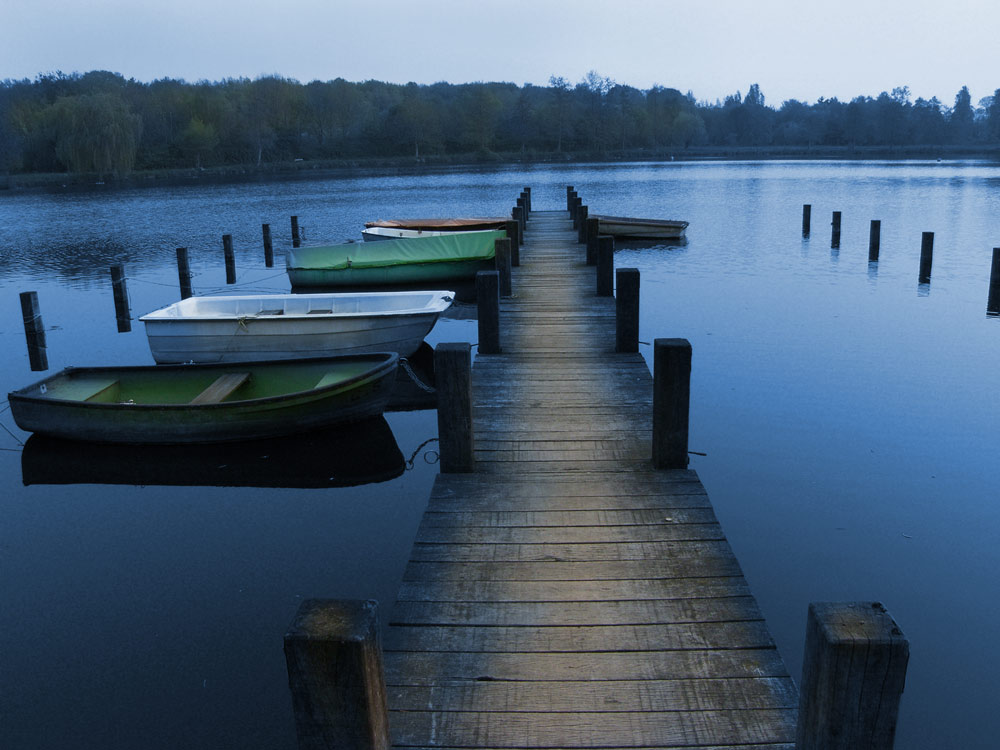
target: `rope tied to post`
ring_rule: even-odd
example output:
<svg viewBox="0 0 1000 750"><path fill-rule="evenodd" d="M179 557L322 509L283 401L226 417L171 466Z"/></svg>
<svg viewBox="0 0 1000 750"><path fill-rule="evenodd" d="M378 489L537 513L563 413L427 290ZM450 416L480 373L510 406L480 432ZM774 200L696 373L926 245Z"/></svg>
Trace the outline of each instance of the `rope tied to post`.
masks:
<svg viewBox="0 0 1000 750"><path fill-rule="evenodd" d="M407 358L403 357L399 357L399 363L400 365L417 386L427 393L437 393L435 388L424 383L417 375L412 368Z"/></svg>

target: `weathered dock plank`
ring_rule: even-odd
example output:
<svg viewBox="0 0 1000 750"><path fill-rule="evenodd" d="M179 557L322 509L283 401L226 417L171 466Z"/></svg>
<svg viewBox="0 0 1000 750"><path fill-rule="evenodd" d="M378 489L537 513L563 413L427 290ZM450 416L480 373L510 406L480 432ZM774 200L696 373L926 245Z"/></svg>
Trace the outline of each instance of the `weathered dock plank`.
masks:
<svg viewBox="0 0 1000 750"><path fill-rule="evenodd" d="M798 696L695 471L657 471L652 464L652 377L641 354L615 354L615 300L596 296L595 276L565 212L533 212L513 276L514 296L501 300L501 354L476 355L472 379L476 472L438 476L415 541L385 638L386 682L394 747L424 748L742 748L792 749Z"/></svg>

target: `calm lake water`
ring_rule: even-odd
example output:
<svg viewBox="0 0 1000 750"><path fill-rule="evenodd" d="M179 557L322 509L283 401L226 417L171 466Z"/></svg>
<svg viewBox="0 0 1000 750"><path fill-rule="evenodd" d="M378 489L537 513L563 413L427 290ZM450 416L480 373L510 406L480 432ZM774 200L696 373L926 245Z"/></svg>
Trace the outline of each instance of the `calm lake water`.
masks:
<svg viewBox="0 0 1000 750"><path fill-rule="evenodd" d="M985 316L991 249L1000 245L1000 167L985 162L769 162L582 165L354 176L300 181L46 195L0 194L0 334L3 338L2 385L8 392L42 377L29 368L18 300L20 291L37 290L47 334L50 372L69 365L152 363L141 323L117 333L108 266L125 263L133 318L178 299L174 248L189 247L195 293L289 290L282 257L289 244L289 215L298 214L309 244L357 238L365 219L506 213L527 184L536 209L564 208L565 185L574 184L592 212L688 219L688 243L676 248L622 246L614 261L641 271L641 350L656 337L687 337L693 344L691 431L692 467L699 472L792 675L799 676L808 601L880 600L911 640L911 658L896 748L994 748L1000 729L994 694L1000 662L995 636L1000 610L1000 508L1000 320ZM4 410L0 443L0 748L295 748L281 638L303 597L376 598L387 616L435 473L436 422L433 411L387 413L385 424L323 450L303 444L284 452L316 457L308 473L338 483L399 474L384 481L347 487L301 488L303 471L269 466L270 452L240 456L208 449L181 457L145 452L77 453L30 442ZM428 342L476 340L475 322L444 318ZM917 284L922 231L936 232L931 284ZM226 287L221 240L225 232L234 236L238 284ZM881 261L867 264L869 220L882 220ZM275 233L275 268L264 268L260 224L268 222ZM844 212L840 248L831 250L829 222L832 210ZM801 237L801 206L813 204L813 234Z"/></svg>

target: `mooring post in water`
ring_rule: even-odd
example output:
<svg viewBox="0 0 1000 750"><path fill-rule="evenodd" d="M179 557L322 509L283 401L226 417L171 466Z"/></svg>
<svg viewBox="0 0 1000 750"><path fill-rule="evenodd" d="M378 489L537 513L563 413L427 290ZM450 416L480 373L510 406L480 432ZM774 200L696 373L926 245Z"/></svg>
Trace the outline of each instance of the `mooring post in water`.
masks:
<svg viewBox="0 0 1000 750"><path fill-rule="evenodd" d="M225 261L226 277L226 284L234 284L236 280L235 260L233 246L232 235L226 234L222 237Z"/></svg>
<svg viewBox="0 0 1000 750"><path fill-rule="evenodd" d="M993 248L992 262L988 298L987 313L992 316L996 316L1000 315L1000 248Z"/></svg>
<svg viewBox="0 0 1000 750"><path fill-rule="evenodd" d="M438 431L439 435L440 471L444 473L461 473L474 471L475 466L471 387L471 346L467 343L440 343L434 349L434 368L438 401Z"/></svg>
<svg viewBox="0 0 1000 750"><path fill-rule="evenodd" d="M685 469L688 465L688 447L690 392L690 380L692 353L691 344L685 339L654 339L652 459L657 469Z"/></svg>
<svg viewBox="0 0 1000 750"><path fill-rule="evenodd" d="M511 216L518 224L519 239L523 240L525 228L523 213L523 208L519 206L516 206L512 208Z"/></svg>
<svg viewBox="0 0 1000 750"><path fill-rule="evenodd" d="M839 248L841 232L841 211L834 211L832 215L832 225L831 248Z"/></svg>
<svg viewBox="0 0 1000 750"><path fill-rule="evenodd" d="M598 253L596 273L596 296L609 296L613 295L614 271L614 237L610 235L600 235L598 241Z"/></svg>
<svg viewBox="0 0 1000 750"><path fill-rule="evenodd" d="M33 291L20 293L20 301L28 351L31 371L40 371L48 369L46 338L41 316L37 292Z"/></svg>
<svg viewBox="0 0 1000 750"><path fill-rule="evenodd" d="M284 648L299 750L325 750L329 748L357 748L361 750L388 750L390 742L387 704L376 601L306 599L300 606L284 638Z"/></svg>
<svg viewBox="0 0 1000 750"><path fill-rule="evenodd" d="M122 264L115 264L110 267L113 294L118 332L131 332L131 313L129 305L124 267Z"/></svg>
<svg viewBox="0 0 1000 750"><path fill-rule="evenodd" d="M578 243L585 243L587 239L587 223L589 210L588 206L584 205L579 208L577 223L578 238Z"/></svg>
<svg viewBox="0 0 1000 750"><path fill-rule="evenodd" d="M933 256L934 232L923 232L921 240L921 248L919 274L919 283L926 284L930 282Z"/></svg>
<svg viewBox="0 0 1000 750"><path fill-rule="evenodd" d="M273 266L273 246L272 242L271 229L268 223L262 224L263 241L265 261L265 266L269 268Z"/></svg>
<svg viewBox="0 0 1000 750"><path fill-rule="evenodd" d="M505 222L505 229L507 236L511 241L511 265L514 267L520 266L519 261L520 233L518 223L513 219Z"/></svg>
<svg viewBox="0 0 1000 750"><path fill-rule="evenodd" d="M599 229L600 231L599 219L588 216L586 223L587 231L586 264L592 266L597 264L598 251L599 245Z"/></svg>
<svg viewBox="0 0 1000 750"><path fill-rule="evenodd" d="M879 259L880 245L880 220L871 220L870 226L869 249L869 262L877 262Z"/></svg>
<svg viewBox="0 0 1000 750"><path fill-rule="evenodd" d="M892 750L909 655L908 640L883 606L876 602L854 602L850 603L813 603L809 605L801 685L796 750Z"/></svg>
<svg viewBox="0 0 1000 750"><path fill-rule="evenodd" d="M298 216L291 216L291 225L292 245L294 249L300 247L300 233L299 229Z"/></svg>
<svg viewBox="0 0 1000 750"><path fill-rule="evenodd" d="M181 299L186 299L192 296L191 272L190 271L187 248L183 247L176 249L180 295Z"/></svg>
<svg viewBox="0 0 1000 750"><path fill-rule="evenodd" d="M511 262L511 242L509 238L495 239L495 268L499 275L499 294L503 297L512 297Z"/></svg>
<svg viewBox="0 0 1000 750"><path fill-rule="evenodd" d="M811 214L811 204L804 204L802 212L802 232L803 236L807 236L810 234Z"/></svg>
<svg viewBox="0 0 1000 750"><path fill-rule="evenodd" d="M638 351L639 321L640 271L636 268L622 268L616 270L616 352L623 353L633 353Z"/></svg>
<svg viewBox="0 0 1000 750"><path fill-rule="evenodd" d="M476 275L476 289L478 316L478 354L496 354L501 352L499 328L499 320L500 274L496 271L479 271Z"/></svg>

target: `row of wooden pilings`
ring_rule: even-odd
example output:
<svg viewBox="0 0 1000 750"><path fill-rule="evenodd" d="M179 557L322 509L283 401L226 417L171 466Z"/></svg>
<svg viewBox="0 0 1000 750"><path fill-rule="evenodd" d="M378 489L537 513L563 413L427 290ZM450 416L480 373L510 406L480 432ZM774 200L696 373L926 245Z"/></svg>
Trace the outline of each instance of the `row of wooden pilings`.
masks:
<svg viewBox="0 0 1000 750"><path fill-rule="evenodd" d="M909 643L884 607L876 602L816 603L809 605L796 744L797 750L892 750L909 653ZM286 634L284 645L300 750L349 747L364 750L387 750L391 744L376 602L312 599L304 601ZM651 458L657 469L686 469L692 348L687 340L660 338L653 343L653 419ZM472 472L475 467L471 388L471 344L443 343L436 346L434 358L437 387L440 465L441 472ZM639 270L613 268L613 239L599 236L596 218L587 220L587 211L571 186L567 188L567 206L576 223L580 243L587 242L587 260L598 266L596 295L611 295L611 278L616 279L616 352L638 352ZM479 355L501 354L499 298L511 295L509 244L519 244L530 215L530 189L525 189L511 215L519 230L497 244L497 270L478 273L476 281L479 319Z"/></svg>
<svg viewBox="0 0 1000 750"><path fill-rule="evenodd" d="M987 307L987 314L991 316L1000 316L1000 248L993 248ZM924 231L921 235L921 246L918 276L918 283L923 284L930 284L933 261L934 232ZM870 220L868 263L878 263L880 254L881 232L881 220L874 219ZM840 248L842 211L833 211L831 223L831 248ZM802 212L802 235L807 238L811 232L811 204L804 204Z"/></svg>

